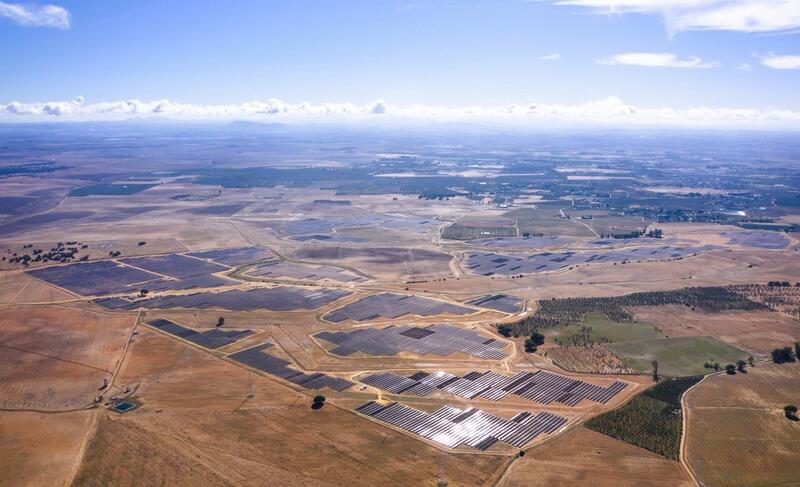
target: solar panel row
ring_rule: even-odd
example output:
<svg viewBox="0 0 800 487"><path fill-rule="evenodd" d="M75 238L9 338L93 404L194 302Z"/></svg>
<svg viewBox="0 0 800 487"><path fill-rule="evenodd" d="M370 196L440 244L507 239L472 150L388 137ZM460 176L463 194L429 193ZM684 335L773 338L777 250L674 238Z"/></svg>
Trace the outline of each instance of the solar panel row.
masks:
<svg viewBox="0 0 800 487"><path fill-rule="evenodd" d="M402 352L410 352L419 355L432 355L445 356L460 352L484 359L500 360L506 358L507 354L503 351L504 343L493 339L488 339L476 331L447 325L431 325L424 328L408 326L391 326L381 329L371 328L345 332L331 332L325 331L318 333L316 337L338 345L329 352L341 356L347 356L359 352L375 356L392 356Z"/></svg>
<svg viewBox="0 0 800 487"><path fill-rule="evenodd" d="M370 296L349 304L325 316L328 321L337 322L349 319L355 321L364 321L381 317L396 318L408 314L420 316L429 316L447 313L461 315L475 311L465 307L430 299L415 296L392 293L383 293Z"/></svg>
<svg viewBox="0 0 800 487"><path fill-rule="evenodd" d="M481 397L494 401L500 400L509 394L514 394L535 402L549 404L554 401L571 406L577 405L581 400L585 399L604 404L627 386L623 381L616 381L608 387L600 386L542 370L536 373L522 372L510 377L494 372L471 372L461 377L441 371L431 374L419 372L407 378L390 373L373 374L360 380L364 383L394 394L411 394L421 396L429 394L438 388L451 394L470 399Z"/></svg>
<svg viewBox="0 0 800 487"><path fill-rule="evenodd" d="M371 401L356 408L358 412L416 434L449 448L455 448L463 444L481 450L487 449L497 441L501 441L517 447L522 447L540 434L554 432L566 422L566 418L545 412L534 415L527 413L521 413L509 420L492 415L480 409L470 408L463 410L450 406L444 406L431 414L396 402L385 406Z"/></svg>
<svg viewBox="0 0 800 487"><path fill-rule="evenodd" d="M290 362L269 353L262 352L273 345L269 343L265 343L227 356L236 361L299 385L307 389L316 390L326 387L339 391L343 391L353 386L352 382L340 378L332 377L322 373L306 374L290 367Z"/></svg>
<svg viewBox="0 0 800 487"><path fill-rule="evenodd" d="M249 330L226 330L214 329L203 332L199 332L182 326L166 319L158 319L149 322L148 324L163 331L191 342L206 348L215 349L222 347L235 342L244 337L253 333Z"/></svg>
<svg viewBox="0 0 800 487"><path fill-rule="evenodd" d="M521 310L523 300L515 297L502 294L496 294L494 295L488 295L466 302L469 304L497 310L509 313L515 313Z"/></svg>

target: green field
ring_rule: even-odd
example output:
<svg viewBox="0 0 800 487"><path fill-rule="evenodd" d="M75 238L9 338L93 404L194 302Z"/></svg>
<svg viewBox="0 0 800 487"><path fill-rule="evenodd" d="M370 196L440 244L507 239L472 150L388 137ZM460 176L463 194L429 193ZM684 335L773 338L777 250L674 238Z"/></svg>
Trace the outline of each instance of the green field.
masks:
<svg viewBox="0 0 800 487"><path fill-rule="evenodd" d="M559 325L544 330L544 334L554 342L567 345L585 345L589 342L596 343L612 343L654 339L664 337L653 325L628 321L616 322L610 320L602 313L587 313L581 324Z"/></svg>
<svg viewBox="0 0 800 487"><path fill-rule="evenodd" d="M699 337L675 337L616 343L611 344L607 347L632 367L644 373L649 373L652 369L651 362L657 359L660 374L669 377L681 377L710 373L709 369L704 367L705 362L717 362L723 366L729 363L735 363L740 359L748 359L748 354L711 337Z"/></svg>

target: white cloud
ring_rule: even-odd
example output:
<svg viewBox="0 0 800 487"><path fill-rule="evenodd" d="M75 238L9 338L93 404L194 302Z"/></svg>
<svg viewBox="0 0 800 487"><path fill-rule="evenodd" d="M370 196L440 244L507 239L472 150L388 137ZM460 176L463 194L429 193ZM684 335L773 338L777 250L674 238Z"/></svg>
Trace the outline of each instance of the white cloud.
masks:
<svg viewBox="0 0 800 487"><path fill-rule="evenodd" d="M800 28L800 1L796 0L549 0L556 4L592 8L596 13L609 14L640 13L662 15L670 32L690 30L720 30L750 32L771 32L786 31Z"/></svg>
<svg viewBox="0 0 800 487"><path fill-rule="evenodd" d="M622 65L646 67L657 68L686 68L701 69L718 67L720 63L712 62L705 62L701 59L695 56L682 59L671 53L655 53L640 52L636 53L623 53L614 55L608 58L602 59L597 61L598 64L611 65Z"/></svg>
<svg viewBox="0 0 800 487"><path fill-rule="evenodd" d="M748 63L739 63L736 67L737 70L744 71L750 71L752 70L752 66Z"/></svg>
<svg viewBox="0 0 800 487"><path fill-rule="evenodd" d="M761 58L760 63L765 66L775 69L788 70L793 70L800 69L800 55L776 55L770 52L770 54Z"/></svg>
<svg viewBox="0 0 800 487"><path fill-rule="evenodd" d="M575 105L543 104L477 105L461 107L451 107L428 105L394 106L381 100L365 105L358 105L350 103L292 104L276 99L224 105L205 105L178 103L167 100L147 101L133 100L87 103L81 97L71 101L58 101L42 103L25 103L16 101L0 106L0 121L53 119L74 120L122 120L130 118L164 118L186 120L230 120L235 119L297 121L375 120L380 119L409 120L506 122L521 125L554 122L630 125L708 126L800 128L800 111L766 109L693 107L680 109L667 107L647 108L627 104L615 96Z"/></svg>
<svg viewBox="0 0 800 487"><path fill-rule="evenodd" d="M62 7L53 5L33 6L18 4L8 3L0 1L0 17L5 17L24 26L55 27L54 28L66 29L70 27L70 13Z"/></svg>
<svg viewBox="0 0 800 487"><path fill-rule="evenodd" d="M556 61L560 59L561 55L558 53L554 53L550 54L544 55L538 58L541 60L544 61Z"/></svg>

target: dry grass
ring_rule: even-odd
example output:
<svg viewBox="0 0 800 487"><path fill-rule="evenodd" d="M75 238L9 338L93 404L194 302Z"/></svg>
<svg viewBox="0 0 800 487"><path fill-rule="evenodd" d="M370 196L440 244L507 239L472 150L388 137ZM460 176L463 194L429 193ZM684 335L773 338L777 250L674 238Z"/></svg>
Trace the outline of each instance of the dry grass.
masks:
<svg viewBox="0 0 800 487"><path fill-rule="evenodd" d="M28 412L0 412L0 449L3 453L0 457L0 486L47 486L65 485L70 477L73 465L77 460L84 437L89 428L92 412L78 412L62 414L48 414Z"/></svg>
<svg viewBox="0 0 800 487"><path fill-rule="evenodd" d="M771 364L748 369L748 374L724 375L711 376L686 395L687 417L686 460L695 473L706 485L723 486L777 485L800 485L800 465L797 461L797 453L800 448L800 422L792 422L783 415L783 407L788 404L797 404L800 393L800 367L796 363L779 365Z"/></svg>
<svg viewBox="0 0 800 487"><path fill-rule="evenodd" d="M59 306L16 306L5 308L0 316L0 404L3 408L53 410L84 407L90 404L98 394L104 378L109 380L134 322L134 315L98 313L82 309Z"/></svg>
<svg viewBox="0 0 800 487"><path fill-rule="evenodd" d="M630 309L639 321L656 324L666 336L713 336L731 345L748 351L755 354L767 354L774 348L789 345L800 339L800 320L781 313L769 311L729 311L718 313L707 313L700 311L694 311L682 305L666 305L654 307L638 307Z"/></svg>
<svg viewBox="0 0 800 487"><path fill-rule="evenodd" d="M503 487L528 486L568 486L583 485L617 487L632 486L672 487L692 485L687 476L679 464L658 455L607 436L579 427L544 445L530 450L526 456L516 461L499 485Z"/></svg>

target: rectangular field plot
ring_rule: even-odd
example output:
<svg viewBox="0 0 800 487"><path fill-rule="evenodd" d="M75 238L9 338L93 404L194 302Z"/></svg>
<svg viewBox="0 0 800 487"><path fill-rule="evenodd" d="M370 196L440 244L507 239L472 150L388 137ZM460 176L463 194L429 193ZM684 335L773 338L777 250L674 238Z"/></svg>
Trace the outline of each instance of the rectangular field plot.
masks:
<svg viewBox="0 0 800 487"><path fill-rule="evenodd" d="M472 309L435 300L405 294L387 293L369 296L353 303L347 305L325 316L325 319L334 322L338 322L346 320L361 321L376 319L381 317L394 319L409 314L423 317L444 314L451 314L462 315L474 312Z"/></svg>
<svg viewBox="0 0 800 487"><path fill-rule="evenodd" d="M132 300L118 298L102 299L94 302L109 309L135 309L141 307L154 309L183 308L220 308L235 311L251 311L261 309L266 309L272 311L292 311L301 309L310 310L318 308L350 294L346 291L333 289L304 289L286 286L269 288L261 288L246 290L231 290L217 293L205 292L183 295L162 296L148 299Z"/></svg>
<svg viewBox="0 0 800 487"><path fill-rule="evenodd" d="M265 343L227 356L238 362L299 385L305 389L318 390L326 387L339 391L343 391L353 386L352 382L339 378L320 373L306 374L294 369L289 362L265 351L272 347L272 343Z"/></svg>
<svg viewBox="0 0 800 487"><path fill-rule="evenodd" d="M274 255L270 250L254 247L239 247L241 248L222 249L198 252L193 252L186 255L198 258L207 259L231 267L243 266L249 264L274 257Z"/></svg>
<svg viewBox="0 0 800 487"><path fill-rule="evenodd" d="M346 282L363 281L364 279L348 272L343 269L331 266L313 266L288 262L277 261L260 264L246 272L248 276L264 278L279 278L283 277L316 281L322 279L327 279L340 282Z"/></svg>
<svg viewBox="0 0 800 487"><path fill-rule="evenodd" d="M60 266L56 266L26 271L29 275L84 296L106 294L120 292L133 291L132 284L161 279L157 275L131 267L121 265L112 261L98 261L87 263L79 263Z"/></svg>
<svg viewBox="0 0 800 487"><path fill-rule="evenodd" d="M643 373L648 373L651 369L652 360L657 360L661 374L671 377L681 377L706 374L708 370L704 364L717 362L721 364L735 363L739 360L747 360L748 354L738 349L724 343L712 337L702 336L679 336L675 337L660 338L608 344L608 348L630 366Z"/></svg>
<svg viewBox="0 0 800 487"><path fill-rule="evenodd" d="M329 352L339 356L348 356L354 353L363 353L374 356L392 356L402 352L412 353L423 356L428 354L442 356L446 356L456 353L464 353L481 359L500 360L509 356L503 350L505 344L492 338L487 338L476 331L440 324L422 328L407 326L390 326L382 329L368 328L347 332L332 332L324 331L316 334L315 337L337 345ZM431 333L421 336L413 330L423 330Z"/></svg>
<svg viewBox="0 0 800 487"><path fill-rule="evenodd" d="M121 260L122 263L178 279L182 279L219 272L227 270L227 267L212 263L199 259L177 254L167 254L167 255L143 257L129 258Z"/></svg>
<svg viewBox="0 0 800 487"><path fill-rule="evenodd" d="M731 245L735 245L774 250L782 249L789 245L791 241L784 233L780 232L764 230L744 230L738 231L723 232L721 235L729 239L727 243Z"/></svg>
<svg viewBox="0 0 800 487"><path fill-rule="evenodd" d="M159 319L148 322L148 324L162 331L181 338L206 348L215 349L226 346L252 334L251 330L228 330L214 329L203 332L199 332L182 326L169 320L163 319Z"/></svg>
<svg viewBox="0 0 800 487"><path fill-rule="evenodd" d="M658 247L654 246L580 252L569 251L543 252L532 254L524 254L514 253L502 254L491 252L472 252L467 254L466 268L471 272L478 275L489 276L497 274L502 275L512 275L538 273L558 270L567 267L584 264L646 261L669 260L712 250L713 246L677 246L663 245Z"/></svg>
<svg viewBox="0 0 800 487"><path fill-rule="evenodd" d="M496 294L494 295L488 295L467 302L467 304L488 308L508 313L518 313L522 308L523 300L515 297L501 294Z"/></svg>
<svg viewBox="0 0 800 487"><path fill-rule="evenodd" d="M394 394L407 394L419 396L425 396L438 389L463 398L472 399L479 397L495 401L512 394L543 404L556 402L573 407L585 399L602 404L606 403L627 386L623 381L616 381L608 387L604 387L545 371L529 372L521 372L513 376L508 376L494 372L471 372L460 377L441 371L431 373L419 372L408 377L404 377L391 373L382 373L370 375L361 379L362 382Z"/></svg>
<svg viewBox="0 0 800 487"><path fill-rule="evenodd" d="M460 409L450 406L444 406L432 413L428 413L397 402L384 406L371 400L355 409L357 412L416 434L448 448L454 448L464 445L480 450L485 450L499 441L521 448L539 435L552 433L566 423L566 418L556 415L544 412L535 415L529 412L522 412L507 420L475 408Z"/></svg>

